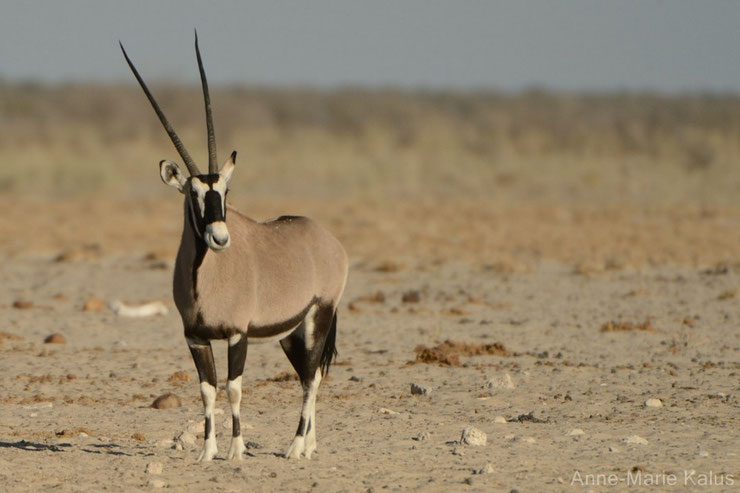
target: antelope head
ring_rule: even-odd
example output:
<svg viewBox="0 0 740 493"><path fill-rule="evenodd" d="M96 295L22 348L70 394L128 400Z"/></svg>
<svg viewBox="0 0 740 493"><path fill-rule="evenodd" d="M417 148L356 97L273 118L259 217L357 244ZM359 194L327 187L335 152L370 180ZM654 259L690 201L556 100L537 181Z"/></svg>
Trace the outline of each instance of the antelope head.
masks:
<svg viewBox="0 0 740 493"><path fill-rule="evenodd" d="M129 66L188 170L189 176L185 175L177 163L169 160L159 161L160 177L164 183L175 188L185 195L186 207L192 227L198 236L214 251L222 251L230 246L230 237L226 222L226 197L228 193L228 183L235 167L236 151L234 151L219 171L217 164L217 158L215 137L208 85L198 45L197 31L195 37L195 48L204 97L206 117L209 161L207 174L201 173L151 93L124 49L123 44L119 43L124 56Z"/></svg>

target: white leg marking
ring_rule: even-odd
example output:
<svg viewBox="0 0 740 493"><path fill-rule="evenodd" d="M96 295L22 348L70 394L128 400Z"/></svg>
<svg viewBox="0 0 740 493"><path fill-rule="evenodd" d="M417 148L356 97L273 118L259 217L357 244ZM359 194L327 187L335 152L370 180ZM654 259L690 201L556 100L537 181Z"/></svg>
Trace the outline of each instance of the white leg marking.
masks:
<svg viewBox="0 0 740 493"><path fill-rule="evenodd" d="M242 376L240 376L235 379L227 381L227 391L230 403L233 421L238 423L240 416L240 405L242 394ZM227 458L230 459L243 460L243 454L246 450L241 433L237 436L232 436L230 448ZM230 338L229 344L233 345Z"/></svg>
<svg viewBox="0 0 740 493"><path fill-rule="evenodd" d="M319 305L314 304L309 310L304 320L304 338L305 346L307 350L311 350L314 345L315 317L315 313Z"/></svg>
<svg viewBox="0 0 740 493"><path fill-rule="evenodd" d="M228 344L230 347L236 345L240 341L242 337L242 333L236 333L235 335L231 336L228 340Z"/></svg>
<svg viewBox="0 0 740 493"><path fill-rule="evenodd" d="M306 428L308 427L308 423L311 423L311 429L304 435L296 434L288 450L284 456L289 459L293 458L295 459L300 458L303 454L308 460L316 449L315 406L316 398L321 379L321 374L320 369L317 369L315 377L308 389L304 393L303 403L301 411L301 417Z"/></svg>
<svg viewBox="0 0 740 493"><path fill-rule="evenodd" d="M217 452L217 444L216 439L214 414L216 395L216 388L207 382L200 382L201 394L204 405L204 415L207 423L210 422L210 430L206 429L207 435L206 435L203 448L197 460L198 461L211 461Z"/></svg>
<svg viewBox="0 0 740 493"><path fill-rule="evenodd" d="M309 403L310 407L309 412L311 427L306 438L306 446L305 455L308 460L317 448L316 429L316 400L322 377L320 367L316 372L314 381L312 385L311 399Z"/></svg>

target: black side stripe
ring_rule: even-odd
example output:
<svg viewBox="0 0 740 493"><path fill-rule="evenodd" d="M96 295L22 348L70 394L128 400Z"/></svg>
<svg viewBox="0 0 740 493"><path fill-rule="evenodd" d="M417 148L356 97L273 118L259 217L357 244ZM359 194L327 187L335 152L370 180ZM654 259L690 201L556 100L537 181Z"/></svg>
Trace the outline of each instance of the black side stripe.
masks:
<svg viewBox="0 0 740 493"><path fill-rule="evenodd" d="M304 309L296 315L284 321L269 325L257 326L250 324L248 328L248 337L263 338L276 336L293 329L301 323L310 309L318 300L315 296Z"/></svg>

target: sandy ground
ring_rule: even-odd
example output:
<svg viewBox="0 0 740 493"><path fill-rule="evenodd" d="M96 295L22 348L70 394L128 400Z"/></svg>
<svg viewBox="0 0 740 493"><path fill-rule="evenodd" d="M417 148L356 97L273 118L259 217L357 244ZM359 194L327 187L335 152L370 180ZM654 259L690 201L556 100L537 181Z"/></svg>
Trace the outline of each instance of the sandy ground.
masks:
<svg viewBox="0 0 740 493"><path fill-rule="evenodd" d="M527 250L529 222L491 222L491 234L506 244L493 252L493 261L448 242L424 241L424 233L445 237L433 226L414 230L424 255L414 257L410 246L401 261L380 249L363 251L359 242L351 242L351 275L339 314L338 360L321 389L317 406L319 451L313 460L288 461L281 457L292 439L301 403L297 381L280 381L284 371L293 371L277 343L251 346L247 360L242 411L245 441L254 442L244 462L224 461L231 434L226 392L219 390L217 423L219 455L212 463L195 464L200 444L184 450L173 449L173 438L189 428L202 438L197 378L170 295L172 263L180 223L165 227L149 253L123 254L113 241L74 250L71 238L51 234L52 224L39 233L37 253L18 254L22 247L9 236L0 291L0 482L4 491L126 491L164 487L177 491L580 491L664 490L733 491L740 483L740 340L739 269L731 263L715 264L736 254L719 234L699 245L675 239L734 225L735 214L695 214L697 228L653 221L676 236L656 240L651 258L650 222L625 220L625 228L635 234L620 252L593 247L620 235L618 216L613 235L574 234L591 222L556 212L535 214L566 223L575 251L569 250L556 229L538 251ZM82 311L91 296L134 303L161 299L171 308L167 316L142 319L121 318L107 309ZM353 229L365 239L383 223L369 224L360 217L348 226L336 221L332 225L346 241ZM459 343L439 361L417 362L419 346L434 347L447 340ZM487 444L480 446L458 444L463 429L472 426L487 434ZM180 397L181 407L161 410L149 406L157 396L170 392ZM225 344L215 344L221 389L225 372ZM62 333L66 344L43 343L51 333ZM429 395L411 395L411 383L429 388ZM161 463L162 474L146 473L149 463ZM593 253L576 263L579 246ZM646 399L660 399L662 407L644 407ZM475 251L492 244L488 238L473 244ZM553 222L531 220L546 232ZM612 473L616 486L602 486ZM490 463L492 473L475 474ZM674 245L675 257L663 247Z"/></svg>

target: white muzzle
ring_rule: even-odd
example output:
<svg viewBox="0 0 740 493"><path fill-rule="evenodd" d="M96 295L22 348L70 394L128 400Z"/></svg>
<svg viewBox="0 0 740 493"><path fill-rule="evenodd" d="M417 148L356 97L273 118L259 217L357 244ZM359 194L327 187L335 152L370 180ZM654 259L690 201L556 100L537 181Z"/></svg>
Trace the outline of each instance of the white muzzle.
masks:
<svg viewBox="0 0 740 493"><path fill-rule="evenodd" d="M206 225L204 236L204 240L208 246L210 248L215 251L223 250L229 247L230 243L230 237L227 226L224 221L217 221Z"/></svg>

